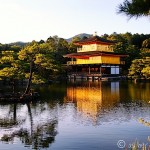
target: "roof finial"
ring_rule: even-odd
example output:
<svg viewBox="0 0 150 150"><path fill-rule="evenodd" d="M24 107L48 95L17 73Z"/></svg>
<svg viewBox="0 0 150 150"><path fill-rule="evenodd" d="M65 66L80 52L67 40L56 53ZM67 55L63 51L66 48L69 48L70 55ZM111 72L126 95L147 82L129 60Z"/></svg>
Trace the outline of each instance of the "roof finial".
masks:
<svg viewBox="0 0 150 150"><path fill-rule="evenodd" d="M97 32L95 31L93 35L93 36L97 36Z"/></svg>

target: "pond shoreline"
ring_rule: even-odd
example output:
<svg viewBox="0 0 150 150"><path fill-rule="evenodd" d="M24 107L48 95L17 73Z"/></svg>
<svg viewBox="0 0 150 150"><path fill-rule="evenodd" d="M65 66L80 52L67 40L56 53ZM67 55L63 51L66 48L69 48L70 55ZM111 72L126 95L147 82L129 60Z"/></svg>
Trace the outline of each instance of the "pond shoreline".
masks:
<svg viewBox="0 0 150 150"><path fill-rule="evenodd" d="M8 102L12 103L10 102L15 103L15 102L18 103L22 103L34 101L37 101L39 97L40 96L38 92L32 92L28 94L24 94L19 92L17 93L3 93L1 94L0 92L0 102Z"/></svg>

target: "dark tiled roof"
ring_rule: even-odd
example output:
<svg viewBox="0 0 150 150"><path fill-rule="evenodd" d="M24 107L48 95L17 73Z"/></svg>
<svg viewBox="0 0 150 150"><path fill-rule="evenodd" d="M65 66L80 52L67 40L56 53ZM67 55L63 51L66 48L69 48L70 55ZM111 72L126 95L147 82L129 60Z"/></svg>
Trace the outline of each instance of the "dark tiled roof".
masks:
<svg viewBox="0 0 150 150"><path fill-rule="evenodd" d="M88 37L90 38L85 39L75 42L75 44L80 45L80 44L83 45L81 44L92 43L103 43L108 44L112 44L116 43L113 41L107 40L98 36L91 36L93 37Z"/></svg>

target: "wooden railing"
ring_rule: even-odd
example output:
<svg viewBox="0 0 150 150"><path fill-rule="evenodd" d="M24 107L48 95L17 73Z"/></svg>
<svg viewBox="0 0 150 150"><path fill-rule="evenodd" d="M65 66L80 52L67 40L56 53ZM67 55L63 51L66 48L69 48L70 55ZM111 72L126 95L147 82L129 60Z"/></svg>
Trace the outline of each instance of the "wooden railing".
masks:
<svg viewBox="0 0 150 150"><path fill-rule="evenodd" d="M120 61L120 64L125 65L125 61Z"/></svg>
<svg viewBox="0 0 150 150"><path fill-rule="evenodd" d="M82 52L82 48L77 48L77 52Z"/></svg>
<svg viewBox="0 0 150 150"><path fill-rule="evenodd" d="M76 61L69 61L68 60L67 65L75 65L76 63Z"/></svg>
<svg viewBox="0 0 150 150"><path fill-rule="evenodd" d="M76 65L77 64L77 61L69 61L67 62L67 65ZM88 60L88 61L86 59L87 63L86 63L83 61L81 63L78 63L78 64L89 64L89 62L90 62L91 65L91 62ZM125 61L120 61L120 63L121 65L125 65ZM95 62L95 64L98 62L95 62L95 60L94 59L92 64ZM99 61L98 63L100 63ZM89 62L88 62L89 61ZM83 62L84 62L84 63Z"/></svg>
<svg viewBox="0 0 150 150"><path fill-rule="evenodd" d="M77 48L77 52L81 52L94 51L108 52L115 52L112 50L114 49L110 47L106 47L99 46L92 48L93 47L83 48Z"/></svg>

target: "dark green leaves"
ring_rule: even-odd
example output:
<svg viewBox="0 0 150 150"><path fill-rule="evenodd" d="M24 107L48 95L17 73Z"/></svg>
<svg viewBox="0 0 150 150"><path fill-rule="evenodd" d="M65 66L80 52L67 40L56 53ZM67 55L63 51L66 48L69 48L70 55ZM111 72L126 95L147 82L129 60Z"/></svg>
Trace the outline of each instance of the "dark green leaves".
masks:
<svg viewBox="0 0 150 150"><path fill-rule="evenodd" d="M118 13L122 13L126 15L130 18L135 17L137 18L141 16L150 16L150 0L126 0L121 4L119 5L118 10L119 8Z"/></svg>

